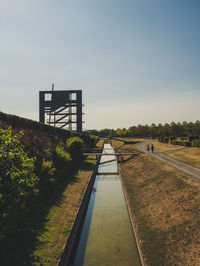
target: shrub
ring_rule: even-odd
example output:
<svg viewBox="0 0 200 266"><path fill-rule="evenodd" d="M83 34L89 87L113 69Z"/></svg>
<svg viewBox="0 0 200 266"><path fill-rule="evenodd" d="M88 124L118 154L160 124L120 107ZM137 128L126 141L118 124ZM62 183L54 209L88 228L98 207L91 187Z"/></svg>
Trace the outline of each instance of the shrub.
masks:
<svg viewBox="0 0 200 266"><path fill-rule="evenodd" d="M39 190L39 197L40 199L45 197L48 193L52 193L53 191L53 187L56 181L56 177L55 172L56 172L56 168L53 167L53 161L47 160L44 157L42 160L41 168L39 171L39 177L40 177L38 186Z"/></svg>
<svg viewBox="0 0 200 266"><path fill-rule="evenodd" d="M189 135L188 138L189 141L196 140L194 139L199 139L199 136L197 135Z"/></svg>
<svg viewBox="0 0 200 266"><path fill-rule="evenodd" d="M195 147L199 147L200 149L200 139L194 139L192 142L192 146Z"/></svg>
<svg viewBox="0 0 200 266"><path fill-rule="evenodd" d="M180 145L184 146L191 147L191 142L187 141L175 140L174 139L171 143L175 145Z"/></svg>
<svg viewBox="0 0 200 266"><path fill-rule="evenodd" d="M169 141L172 145L172 141L176 139L176 137L172 136L171 135Z"/></svg>
<svg viewBox="0 0 200 266"><path fill-rule="evenodd" d="M169 137L164 137L164 142L167 143L169 142Z"/></svg>
<svg viewBox="0 0 200 266"><path fill-rule="evenodd" d="M84 144L88 147L92 148L95 147L97 142L98 142L99 138L98 136L86 134L82 133L80 137L81 137L81 138L84 142Z"/></svg>
<svg viewBox="0 0 200 266"><path fill-rule="evenodd" d="M55 150L56 152L57 157L63 162L69 164L71 162L71 158L70 154L66 151L65 150L62 146L57 146Z"/></svg>
<svg viewBox="0 0 200 266"><path fill-rule="evenodd" d="M49 148L43 150L44 155L47 160L51 160L52 158L52 153Z"/></svg>
<svg viewBox="0 0 200 266"><path fill-rule="evenodd" d="M53 168L53 161L48 161L44 159L43 158L42 165L42 170L41 170L43 177L44 175L49 176L53 176L55 172L55 170L57 169Z"/></svg>
<svg viewBox="0 0 200 266"><path fill-rule="evenodd" d="M168 143L169 141L169 137L165 136L167 137L162 137L158 138L159 141L164 143Z"/></svg>
<svg viewBox="0 0 200 266"><path fill-rule="evenodd" d="M23 131L12 137L11 129L5 130L0 129L0 211L1 215L0 220L0 227L8 230L8 231L12 231L16 230L16 226L21 223L20 222L23 218L24 214L28 212L30 205L31 199L37 194L36 186L38 179L34 173L34 166L35 158L28 158L28 155L24 152L23 148L20 144L20 140L23 134ZM13 224L13 218L16 221Z"/></svg>
<svg viewBox="0 0 200 266"><path fill-rule="evenodd" d="M79 161L83 159L82 149L85 147L84 143L82 139L78 137L73 137L69 138L66 142L67 147L70 154L71 154L72 160L76 161L75 162Z"/></svg>

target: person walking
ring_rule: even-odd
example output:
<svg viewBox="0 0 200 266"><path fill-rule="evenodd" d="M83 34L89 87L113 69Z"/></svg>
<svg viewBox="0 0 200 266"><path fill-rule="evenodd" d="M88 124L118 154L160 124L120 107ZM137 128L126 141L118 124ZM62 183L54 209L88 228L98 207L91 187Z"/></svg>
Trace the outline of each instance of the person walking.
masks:
<svg viewBox="0 0 200 266"><path fill-rule="evenodd" d="M150 149L149 144L148 143L147 148L148 153Z"/></svg>
<svg viewBox="0 0 200 266"><path fill-rule="evenodd" d="M154 145L152 143L151 148L152 154L154 151Z"/></svg>

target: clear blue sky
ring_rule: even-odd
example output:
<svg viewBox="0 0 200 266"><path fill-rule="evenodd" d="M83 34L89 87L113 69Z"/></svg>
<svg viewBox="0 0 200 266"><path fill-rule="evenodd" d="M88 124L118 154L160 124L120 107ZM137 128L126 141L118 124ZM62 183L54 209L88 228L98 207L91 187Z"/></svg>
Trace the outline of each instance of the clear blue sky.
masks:
<svg viewBox="0 0 200 266"><path fill-rule="evenodd" d="M53 81L56 89L83 89L83 101L85 105L84 128L89 129L128 127L140 124L164 123L200 120L200 0L194 0L35 0L0 0L0 111L14 114L33 119L38 120L38 112L39 90L49 90Z"/></svg>

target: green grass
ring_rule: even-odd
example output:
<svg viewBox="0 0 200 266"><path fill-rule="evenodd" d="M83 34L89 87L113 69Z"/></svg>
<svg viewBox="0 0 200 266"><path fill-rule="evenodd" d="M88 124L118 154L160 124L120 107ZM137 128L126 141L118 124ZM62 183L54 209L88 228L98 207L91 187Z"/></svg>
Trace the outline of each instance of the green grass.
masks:
<svg viewBox="0 0 200 266"><path fill-rule="evenodd" d="M65 245L67 238L69 234L82 198L83 197L86 186L88 180L89 174L94 166L95 162L92 160L92 164L87 162L87 163L81 167L85 169L80 170L78 174L76 179L73 179L71 183L67 184L62 192L62 196L49 210L44 222L43 229L37 237L37 244L32 252L31 259L36 260L33 265L56 265L63 251L63 245Z"/></svg>

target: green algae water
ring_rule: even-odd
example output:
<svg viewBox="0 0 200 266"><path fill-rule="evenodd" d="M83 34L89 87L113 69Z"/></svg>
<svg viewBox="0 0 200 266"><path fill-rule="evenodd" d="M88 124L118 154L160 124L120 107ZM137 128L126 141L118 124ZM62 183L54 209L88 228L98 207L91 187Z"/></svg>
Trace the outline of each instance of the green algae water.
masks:
<svg viewBox="0 0 200 266"><path fill-rule="evenodd" d="M141 265L140 262L136 244L134 237L126 204L119 175L117 172L117 165L116 161L107 163L105 162L116 158L115 156L109 155L108 156L104 155L100 160L105 164L100 165L98 171L100 174L96 176L96 177L92 193L88 207L85 219L76 254L73 265L79 266L82 265L113 265L117 266L124 265L122 266L131 265L136 266ZM113 153L113 151L110 144L105 144L103 153Z"/></svg>

